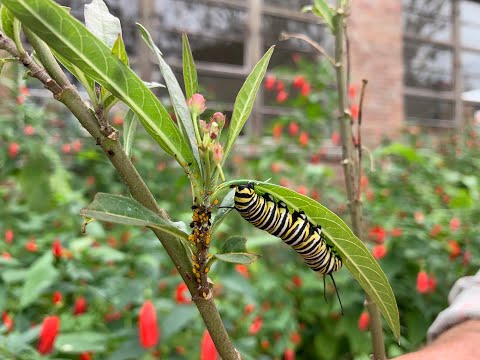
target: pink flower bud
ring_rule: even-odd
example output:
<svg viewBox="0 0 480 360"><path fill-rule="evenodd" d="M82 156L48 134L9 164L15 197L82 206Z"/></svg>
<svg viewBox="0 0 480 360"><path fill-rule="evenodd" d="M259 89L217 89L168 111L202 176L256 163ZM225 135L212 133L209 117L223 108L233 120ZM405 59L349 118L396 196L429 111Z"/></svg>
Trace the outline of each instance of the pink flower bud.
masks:
<svg viewBox="0 0 480 360"><path fill-rule="evenodd" d="M212 140L216 139L218 137L219 133L219 126L216 122L212 122L210 126L210 130L209 135Z"/></svg>
<svg viewBox="0 0 480 360"><path fill-rule="evenodd" d="M213 121L217 123L220 130L223 129L223 128L225 124L226 116L220 112L217 112L213 115L212 120Z"/></svg>
<svg viewBox="0 0 480 360"><path fill-rule="evenodd" d="M210 130L210 124L208 124L203 120L200 119L199 122L200 128L203 134L208 134Z"/></svg>
<svg viewBox="0 0 480 360"><path fill-rule="evenodd" d="M223 155L223 149L222 145L218 143L214 143L212 147L213 154L213 158L216 163L220 163L222 159Z"/></svg>
<svg viewBox="0 0 480 360"><path fill-rule="evenodd" d="M198 94L193 94L191 98L187 100L187 104L191 112L197 115L199 115L203 113L206 109L206 101L203 95L196 93Z"/></svg>

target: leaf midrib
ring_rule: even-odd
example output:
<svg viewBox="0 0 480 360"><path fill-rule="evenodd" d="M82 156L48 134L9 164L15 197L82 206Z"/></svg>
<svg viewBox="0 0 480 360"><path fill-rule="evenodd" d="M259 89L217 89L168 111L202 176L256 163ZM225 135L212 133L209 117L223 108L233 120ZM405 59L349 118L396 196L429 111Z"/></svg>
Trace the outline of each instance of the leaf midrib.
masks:
<svg viewBox="0 0 480 360"><path fill-rule="evenodd" d="M85 63L90 64L91 68L99 74L104 80L107 79L106 81L112 88L116 89L124 100L129 98L122 90L118 91L118 88L111 84L109 77L97 68L94 63L90 62L89 59L84 56L83 52L78 49L66 40L68 40L58 33L41 17L23 0L19 0L30 13L34 17L39 21L66 46L70 48L78 51L78 55ZM162 136L162 131L161 130L155 133L165 142L171 152L178 155L178 161L181 163L186 163L186 162L181 153L181 151L173 151L177 148L169 142L167 137ZM142 114L144 119L150 119L150 117L134 102L129 100L129 105L137 110L137 114L140 113ZM149 124L153 128L159 129L153 122L147 120ZM155 105L156 109L158 107L156 103ZM96 38L92 33L91 35ZM122 73L123 74L125 70L123 70ZM143 96L143 100L145 99Z"/></svg>

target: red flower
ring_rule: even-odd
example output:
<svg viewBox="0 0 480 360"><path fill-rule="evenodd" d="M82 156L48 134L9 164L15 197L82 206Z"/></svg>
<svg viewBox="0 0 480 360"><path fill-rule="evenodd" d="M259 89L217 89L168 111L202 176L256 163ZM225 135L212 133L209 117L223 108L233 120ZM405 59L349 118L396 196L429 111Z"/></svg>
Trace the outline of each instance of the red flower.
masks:
<svg viewBox="0 0 480 360"><path fill-rule="evenodd" d="M13 159L18 155L20 147L18 143L14 142L12 143L10 143L9 146L8 150L9 156L12 160Z"/></svg>
<svg viewBox="0 0 480 360"><path fill-rule="evenodd" d="M290 337L291 341L296 345L298 345L301 341L301 337L299 333L297 332L293 332Z"/></svg>
<svg viewBox="0 0 480 360"><path fill-rule="evenodd" d="M82 148L82 144L80 140L78 139L74 141L73 141L71 145L74 152L79 152Z"/></svg>
<svg viewBox="0 0 480 360"><path fill-rule="evenodd" d="M450 227L451 231L456 231L460 228L461 224L461 220L455 217L451 219L450 223Z"/></svg>
<svg viewBox="0 0 480 360"><path fill-rule="evenodd" d="M435 291L437 285L437 281L435 277L433 276L429 276L428 283L428 292L432 292Z"/></svg>
<svg viewBox="0 0 480 360"><path fill-rule="evenodd" d="M308 133L302 131L299 137L299 143L303 146L307 146L309 141L309 137Z"/></svg>
<svg viewBox="0 0 480 360"><path fill-rule="evenodd" d="M416 211L414 214L415 221L418 223L423 223L425 217L423 213L419 211Z"/></svg>
<svg viewBox="0 0 480 360"><path fill-rule="evenodd" d="M449 252L449 256L450 260L453 260L457 258L461 253L461 249L457 241L453 240L449 240L448 242Z"/></svg>
<svg viewBox="0 0 480 360"><path fill-rule="evenodd" d="M354 120L358 119L359 113L359 106L356 104L352 104L350 107L350 112L352 116L353 121Z"/></svg>
<svg viewBox="0 0 480 360"><path fill-rule="evenodd" d="M65 154L70 154L72 150L72 149L71 145L67 143L62 146L62 152Z"/></svg>
<svg viewBox="0 0 480 360"><path fill-rule="evenodd" d="M468 250L466 250L463 255L463 266L467 266L470 263L471 259L471 252Z"/></svg>
<svg viewBox="0 0 480 360"><path fill-rule="evenodd" d="M10 332L13 328L14 324L13 320L8 313L9 312L3 312L2 316L2 320L3 324L6 329L7 332Z"/></svg>
<svg viewBox="0 0 480 360"><path fill-rule="evenodd" d="M383 258L387 253L387 250L384 244L377 244L379 245L375 245L372 250L372 254L374 257L374 258L378 260Z"/></svg>
<svg viewBox="0 0 480 360"><path fill-rule="evenodd" d="M267 339L262 339L260 344L262 349L266 350L269 349L271 344L270 343Z"/></svg>
<svg viewBox="0 0 480 360"><path fill-rule="evenodd" d="M288 130L291 137L292 135L292 137L297 135L299 131L299 124L294 121L293 121L289 123Z"/></svg>
<svg viewBox="0 0 480 360"><path fill-rule="evenodd" d="M247 266L246 266L242 264L236 264L235 266L235 270L241 275L245 278L248 279L250 276Z"/></svg>
<svg viewBox="0 0 480 360"><path fill-rule="evenodd" d="M362 175L360 181L360 185L362 190L366 188L368 186L369 182L368 177L364 175Z"/></svg>
<svg viewBox="0 0 480 360"><path fill-rule="evenodd" d="M79 360L92 360L93 358L93 357L92 353L88 352L84 352L79 355Z"/></svg>
<svg viewBox="0 0 480 360"><path fill-rule="evenodd" d="M276 88L277 92L285 90L285 83L282 81L278 80L277 83Z"/></svg>
<svg viewBox="0 0 480 360"><path fill-rule="evenodd" d="M310 93L311 89L311 85L307 82L305 82L301 88L300 93L302 96L307 97Z"/></svg>
<svg viewBox="0 0 480 360"><path fill-rule="evenodd" d="M209 330L205 330L201 341L201 356L200 360L216 360L217 358L217 352L214 344L208 331Z"/></svg>
<svg viewBox="0 0 480 360"><path fill-rule="evenodd" d="M12 229L7 229L5 232L5 239L6 243L11 244L13 242L14 238L14 233Z"/></svg>
<svg viewBox="0 0 480 360"><path fill-rule="evenodd" d="M377 225L377 226L372 227L369 232L369 237L378 243L383 243L385 239L386 235L386 233L385 229L381 226Z"/></svg>
<svg viewBox="0 0 480 360"><path fill-rule="evenodd" d="M175 300L177 304L186 304L191 302L191 300L188 296L188 289L187 285L183 282L179 284L178 284L175 291Z"/></svg>
<svg viewBox="0 0 480 360"><path fill-rule="evenodd" d="M35 132L34 127L30 125L26 125L24 128L24 134L27 136L33 136Z"/></svg>
<svg viewBox="0 0 480 360"><path fill-rule="evenodd" d="M124 120L121 116L117 115L115 115L112 120L112 123L115 125L120 126L124 124Z"/></svg>
<svg viewBox="0 0 480 360"><path fill-rule="evenodd" d="M305 83L305 80L303 76L301 75L296 75L292 83L293 87L299 89L301 89Z"/></svg>
<svg viewBox="0 0 480 360"><path fill-rule="evenodd" d="M435 224L431 231L430 230L430 234L432 237L436 237L441 231L442 230L440 225L439 224Z"/></svg>
<svg viewBox="0 0 480 360"><path fill-rule="evenodd" d="M292 60L294 63L298 63L301 59L301 55L297 53L294 53L292 56Z"/></svg>
<svg viewBox="0 0 480 360"><path fill-rule="evenodd" d="M351 84L349 85L348 94L351 100L352 99L356 97L356 95L357 87L355 85Z"/></svg>
<svg viewBox="0 0 480 360"><path fill-rule="evenodd" d="M266 76L264 86L266 90L271 90L274 88L276 81L276 79L274 75L270 74Z"/></svg>
<svg viewBox="0 0 480 360"><path fill-rule="evenodd" d="M280 164L276 162L272 162L271 167L272 172L276 174L278 174L280 172L281 168Z"/></svg>
<svg viewBox="0 0 480 360"><path fill-rule="evenodd" d="M340 143L340 136L338 132L333 132L331 136L331 140L334 145L339 145Z"/></svg>
<svg viewBox="0 0 480 360"><path fill-rule="evenodd" d="M398 227L391 229L391 236L394 237L399 237L401 236L403 232L401 228L396 228Z"/></svg>
<svg viewBox="0 0 480 360"><path fill-rule="evenodd" d="M293 275L292 281L295 286L296 287L298 288L302 286L302 278L300 276L296 275L294 277Z"/></svg>
<svg viewBox="0 0 480 360"><path fill-rule="evenodd" d="M244 309L244 313L248 315L249 314L253 312L255 307L254 304L249 303L249 304L246 305Z"/></svg>
<svg viewBox="0 0 480 360"><path fill-rule="evenodd" d="M139 313L139 318L138 325L140 341L143 347L148 348L154 346L158 343L159 337L159 331L157 321L156 310L153 304L150 300L146 300L142 306Z"/></svg>
<svg viewBox="0 0 480 360"><path fill-rule="evenodd" d="M60 305L62 303L63 297L62 293L59 291L55 291L52 296L52 300L53 304L58 305Z"/></svg>
<svg viewBox="0 0 480 360"><path fill-rule="evenodd" d="M369 328L370 322L370 316L368 312L367 311L363 311L360 315L359 319L358 320L358 327L360 331L365 331Z"/></svg>
<svg viewBox="0 0 480 360"><path fill-rule="evenodd" d="M83 296L79 296L81 297L76 298L74 305L73 315L78 315L82 314L86 312L88 307L88 304L86 300Z"/></svg>
<svg viewBox="0 0 480 360"><path fill-rule="evenodd" d="M10 260L12 257L10 253L6 251L5 250L2 254L2 258L4 258L6 260Z"/></svg>
<svg viewBox="0 0 480 360"><path fill-rule="evenodd" d="M284 90L282 90L277 93L276 100L278 103L282 103L286 101L288 98L288 93Z"/></svg>
<svg viewBox="0 0 480 360"><path fill-rule="evenodd" d="M26 250L30 252L36 252L37 248L37 245L34 239L30 239L25 245Z"/></svg>
<svg viewBox="0 0 480 360"><path fill-rule="evenodd" d="M59 331L60 325L60 320L58 316L48 316L44 318L42 323L40 333L38 345L37 349L39 353L43 355L51 353L53 350L54 343Z"/></svg>
<svg viewBox="0 0 480 360"><path fill-rule="evenodd" d="M293 349L289 348L287 348L284 353L284 360L295 360L295 353Z"/></svg>
<svg viewBox="0 0 480 360"><path fill-rule="evenodd" d="M280 138L282 134L282 125L278 123L276 123L273 128L272 131L273 138L277 140L280 139Z"/></svg>
<svg viewBox="0 0 480 360"><path fill-rule="evenodd" d="M261 329L263 324L263 319L259 316L257 316L252 323L249 329L249 335L254 335L258 333Z"/></svg>
<svg viewBox="0 0 480 360"><path fill-rule="evenodd" d="M429 284L429 278L428 274L424 271L420 271L417 275L417 283L416 288L417 286L417 292L420 292L418 293L423 294L429 292L430 287Z"/></svg>
<svg viewBox="0 0 480 360"><path fill-rule="evenodd" d="M56 239L55 239L52 245L52 250L53 254L55 257L59 257L61 256L63 251L62 246L60 240Z"/></svg>
<svg viewBox="0 0 480 360"><path fill-rule="evenodd" d="M297 189L297 191L299 194L306 195L308 191L308 190L304 185L300 185Z"/></svg>

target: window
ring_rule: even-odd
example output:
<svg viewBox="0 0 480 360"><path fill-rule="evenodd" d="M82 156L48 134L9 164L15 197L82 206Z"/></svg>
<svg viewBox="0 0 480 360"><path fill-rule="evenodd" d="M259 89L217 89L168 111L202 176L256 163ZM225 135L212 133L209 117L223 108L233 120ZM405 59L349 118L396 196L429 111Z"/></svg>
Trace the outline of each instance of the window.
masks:
<svg viewBox="0 0 480 360"><path fill-rule="evenodd" d="M468 0L461 1L449 0L403 0L404 56L405 111L407 120L430 126L439 126L454 127L463 121L463 99L473 102L480 102L480 96L475 97L471 91L480 90L480 44L478 40L480 36L480 2ZM457 60L460 66L455 66Z"/></svg>

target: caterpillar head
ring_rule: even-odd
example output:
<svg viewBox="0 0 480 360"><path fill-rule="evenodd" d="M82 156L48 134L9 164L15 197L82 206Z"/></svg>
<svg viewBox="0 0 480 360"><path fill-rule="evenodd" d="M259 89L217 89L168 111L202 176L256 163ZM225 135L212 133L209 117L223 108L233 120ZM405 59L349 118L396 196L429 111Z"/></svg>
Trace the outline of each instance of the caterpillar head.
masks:
<svg viewBox="0 0 480 360"><path fill-rule="evenodd" d="M245 185L238 185L236 191L237 192L241 193L248 194L252 195L254 192L254 183L252 182L250 182Z"/></svg>

